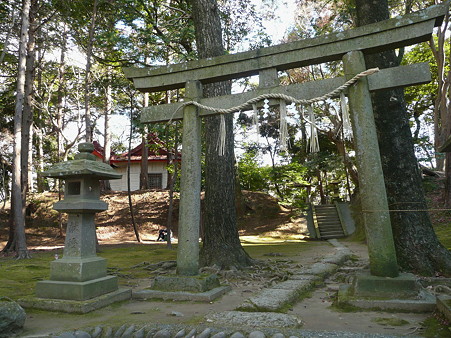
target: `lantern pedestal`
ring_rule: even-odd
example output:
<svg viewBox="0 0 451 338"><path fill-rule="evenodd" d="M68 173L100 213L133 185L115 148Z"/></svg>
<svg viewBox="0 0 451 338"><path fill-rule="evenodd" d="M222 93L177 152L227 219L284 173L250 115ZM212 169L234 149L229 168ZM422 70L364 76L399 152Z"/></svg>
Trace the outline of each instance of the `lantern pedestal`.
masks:
<svg viewBox="0 0 451 338"><path fill-rule="evenodd" d="M73 300L82 301L87 300L119 290L118 287L117 277L113 276L106 276L104 277L90 280L82 282L64 281L59 280L55 281L50 280L38 282L36 286L36 293L37 297L42 298Z"/></svg>
<svg viewBox="0 0 451 338"><path fill-rule="evenodd" d="M50 280L39 281L36 286L36 298L31 300L24 300L20 303L30 307L68 312L79 312L84 313L110 304L117 301L131 298L131 290L119 290L117 276L107 276L107 265L106 260L96 255L96 236L94 219L95 213L106 210L109 206L100 199L100 179L116 179L121 177L108 164L97 162L95 156L90 153L95 149L92 143L83 143L78 146L80 153L75 156L75 160L56 164L42 175L48 177L65 179L65 188L64 199L54 204L54 209L68 214L68 218L63 258L51 262L50 271Z"/></svg>

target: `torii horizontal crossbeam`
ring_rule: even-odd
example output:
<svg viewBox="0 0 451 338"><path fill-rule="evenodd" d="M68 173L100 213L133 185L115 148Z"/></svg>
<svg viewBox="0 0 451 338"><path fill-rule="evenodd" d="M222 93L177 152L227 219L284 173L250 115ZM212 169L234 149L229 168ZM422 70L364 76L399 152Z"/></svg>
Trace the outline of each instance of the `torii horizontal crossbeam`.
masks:
<svg viewBox="0 0 451 338"><path fill-rule="evenodd" d="M334 78L284 86L280 86L269 88L263 88L248 92L209 98L202 98L198 101L203 105L218 108L226 109L238 105L262 94L284 94L299 99L310 99L324 95L343 85L347 81L343 76ZM431 76L428 63L419 63L415 64L384 69L368 77L370 91L400 87L427 83L431 81ZM141 123L150 123L181 119L183 118L183 112L180 108L184 102L178 102L180 103L166 104L146 107L142 109ZM216 114L215 112L206 110L200 110L200 116Z"/></svg>

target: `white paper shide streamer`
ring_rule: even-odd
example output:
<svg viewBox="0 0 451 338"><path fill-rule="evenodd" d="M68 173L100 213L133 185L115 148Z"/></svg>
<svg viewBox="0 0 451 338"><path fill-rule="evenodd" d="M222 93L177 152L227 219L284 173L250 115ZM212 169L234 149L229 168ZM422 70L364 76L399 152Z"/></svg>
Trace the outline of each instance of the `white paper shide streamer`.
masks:
<svg viewBox="0 0 451 338"><path fill-rule="evenodd" d="M280 100L280 137L279 135L280 141L280 150L282 151L286 151L287 149L288 128L287 127L287 111L286 104L285 100Z"/></svg>
<svg viewBox="0 0 451 338"><path fill-rule="evenodd" d="M317 128L315 124L315 119L313 111L313 106L309 104L308 109L308 118L310 127L309 140L309 144L310 152L313 153L319 152L320 148L319 149L319 144Z"/></svg>
<svg viewBox="0 0 451 338"><path fill-rule="evenodd" d="M347 141L352 139L352 129L351 125L349 112L346 100L346 97L343 91L340 94L340 101L342 116L343 122L342 120L343 125L343 129L344 137Z"/></svg>
<svg viewBox="0 0 451 338"><path fill-rule="evenodd" d="M259 115L258 111L257 106L256 104L252 104L253 112L252 121L252 125L255 126L256 130L256 142L259 143Z"/></svg>
<svg viewBox="0 0 451 338"><path fill-rule="evenodd" d="M219 156L224 156L225 152L226 133L225 118L224 114L220 114L220 122L219 135L217 147L218 152Z"/></svg>

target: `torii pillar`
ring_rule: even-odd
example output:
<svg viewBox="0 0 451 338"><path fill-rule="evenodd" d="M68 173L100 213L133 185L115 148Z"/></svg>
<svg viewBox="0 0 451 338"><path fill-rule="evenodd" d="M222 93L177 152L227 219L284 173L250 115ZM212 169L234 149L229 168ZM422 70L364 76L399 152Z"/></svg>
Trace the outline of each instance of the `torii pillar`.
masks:
<svg viewBox="0 0 451 338"><path fill-rule="evenodd" d="M183 150L183 158L181 172L181 191L179 221L179 239L177 251L177 275L193 276L198 275L199 265L199 244L200 206L201 174L201 120L197 106L192 105L188 105L183 108L183 134L182 138ZM202 84L198 81L188 81L186 84L186 95L188 100L197 101L202 95Z"/></svg>
<svg viewBox="0 0 451 338"><path fill-rule="evenodd" d="M199 236L201 205L201 120L198 107L192 105L188 105L183 108L183 133L182 137L183 151L183 156L181 172L181 179L177 257L176 275L159 276L154 279L151 289L133 293L135 298L160 298L164 299L210 301L222 295L230 290L230 286L220 286L219 280L216 275L199 275ZM202 85L200 81L186 81L186 98L190 101L199 101L202 96Z"/></svg>
<svg viewBox="0 0 451 338"><path fill-rule="evenodd" d="M412 274L400 274L398 268L384 180L374 118L371 98L367 78L362 78L354 85L349 88L348 94L359 175L359 184L366 236L370 261L370 274L364 272L357 275L351 289L346 285L341 286L338 298L338 303L349 303L358 307L400 308L405 305L403 299L416 299L420 293L420 286ZM351 78L366 69L363 52L359 51L350 51L343 58L344 71L347 79ZM422 307L423 300L415 300L412 309L416 306Z"/></svg>
<svg viewBox="0 0 451 338"><path fill-rule="evenodd" d="M371 275L385 277L398 277L398 268L389 212L383 173L371 99L367 78L362 78L354 85L349 88L348 94L355 144L362 207L369 253ZM346 54L343 58L343 63L346 79L350 79L366 69L363 53L359 51L353 51Z"/></svg>

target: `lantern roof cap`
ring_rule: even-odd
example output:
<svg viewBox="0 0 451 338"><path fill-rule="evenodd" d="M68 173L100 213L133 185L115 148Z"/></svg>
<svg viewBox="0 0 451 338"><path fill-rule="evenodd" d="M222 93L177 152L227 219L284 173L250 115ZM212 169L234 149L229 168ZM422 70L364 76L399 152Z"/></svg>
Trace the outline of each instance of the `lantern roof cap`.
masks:
<svg viewBox="0 0 451 338"><path fill-rule="evenodd" d="M81 143L78 146L79 153L75 155L75 159L73 160L57 163L53 165L45 171L40 174L44 177L57 178L63 179L66 178L74 178L84 176L90 176L91 178L104 179L119 179L123 176L115 172L113 168L107 164L96 160L96 156L91 153L94 151L94 145L89 142Z"/></svg>

